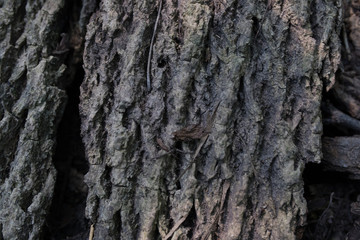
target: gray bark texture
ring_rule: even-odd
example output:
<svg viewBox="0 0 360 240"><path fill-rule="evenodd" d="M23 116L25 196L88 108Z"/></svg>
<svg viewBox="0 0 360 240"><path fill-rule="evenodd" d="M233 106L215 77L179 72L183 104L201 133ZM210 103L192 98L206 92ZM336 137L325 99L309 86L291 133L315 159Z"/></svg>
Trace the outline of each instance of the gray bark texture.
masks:
<svg viewBox="0 0 360 240"><path fill-rule="evenodd" d="M1 101L0 114L0 216L1 239L39 239L40 235L52 197L56 176L56 172L52 163L57 123L61 117L66 98L65 91L60 88L60 83L66 68L58 59L51 55L54 45L60 34L56 24L59 19L59 12L64 5L64 1L47 1L43 4L38 1L1 1L0 16L0 97Z"/></svg>
<svg viewBox="0 0 360 240"><path fill-rule="evenodd" d="M85 180L89 187L86 214L95 228L94 239L299 239L306 220L306 202L303 196L302 173L306 162L320 162L322 125L320 107L322 92L332 86L340 59L339 33L341 28L342 16L340 0L298 0L282 1L239 0L189 1L163 0L157 28L154 32L160 2L155 0L133 1L128 0L120 1L102 0L98 11L93 15L87 28L84 55L85 78L81 88L80 110L82 121L82 135L90 168ZM173 133L192 124L206 125L206 115L212 114L220 101L207 142L204 135L187 139L175 139ZM150 68L151 91L147 90L147 70L149 50L152 49ZM155 39L152 47L151 42L154 33Z"/></svg>
<svg viewBox="0 0 360 240"><path fill-rule="evenodd" d="M56 172L53 162L53 157L55 150L56 131L59 122L62 117L67 98L64 88L69 84L69 76L64 54L69 51L66 34L61 39L61 33L67 23L64 17L67 4L64 0L33 1L21 0L6 0L0 2L0 147L0 239L41 239L42 233L52 200L56 177ZM76 29L71 29L78 32L86 27L86 17L87 11L84 7ZM74 48L81 46L81 39L74 36L68 39ZM83 6L88 6L88 1L83 0Z"/></svg>
<svg viewBox="0 0 360 240"><path fill-rule="evenodd" d="M65 89L74 78L66 56L71 48L72 58L70 65L79 63L82 51L82 37L87 26L83 57L85 74L80 97L81 130L87 159L90 165L85 181L89 188L85 215L93 223L95 239L301 239L301 229L306 223L306 202L303 195L302 173L306 162L320 162L322 155L321 137L322 131L320 104L323 91L331 88L340 59L341 0L212 0L167 0L119 1L103 0L93 15L96 0L83 0L81 11L72 23L67 22L72 14L68 12L70 1L60 0L0 0L0 239L41 239L53 199L56 174L53 162L58 124L63 115L67 98ZM334 114L335 121L345 122L357 130L354 122L340 114ZM359 141L355 140L333 154L339 154Z"/></svg>

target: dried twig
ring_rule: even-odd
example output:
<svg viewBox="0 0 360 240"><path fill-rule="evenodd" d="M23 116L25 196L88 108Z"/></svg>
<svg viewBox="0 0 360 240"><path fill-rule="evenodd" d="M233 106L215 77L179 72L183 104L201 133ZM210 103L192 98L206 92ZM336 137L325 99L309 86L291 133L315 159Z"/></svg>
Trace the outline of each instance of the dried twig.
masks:
<svg viewBox="0 0 360 240"><path fill-rule="evenodd" d="M333 212L331 209L333 201L333 197L334 193L333 191L330 196L330 198L329 203L327 207L323 212L319 218L316 225L315 230L315 236L322 236L318 239L328 239L331 233L331 227L333 224L334 223L328 220L332 219L334 216Z"/></svg>
<svg viewBox="0 0 360 240"><path fill-rule="evenodd" d="M162 7L162 0L160 0L159 6L158 8L158 12L156 20L152 37L150 45L149 53L148 57L147 68L147 90L150 91L151 89L150 69L151 63L152 52L157 28L160 16Z"/></svg>
<svg viewBox="0 0 360 240"><path fill-rule="evenodd" d="M94 232L94 225L93 223L90 227L89 240L93 240Z"/></svg>
<svg viewBox="0 0 360 240"><path fill-rule="evenodd" d="M165 237L164 240L165 240L169 239L180 226L186 219L187 217L187 215L183 217L176 223Z"/></svg>
<svg viewBox="0 0 360 240"><path fill-rule="evenodd" d="M201 139L199 144L191 161L190 162L190 163L177 178L175 181L176 182L187 172L195 161L197 156L199 153L201 149L207 140L209 136L209 134L208 134Z"/></svg>

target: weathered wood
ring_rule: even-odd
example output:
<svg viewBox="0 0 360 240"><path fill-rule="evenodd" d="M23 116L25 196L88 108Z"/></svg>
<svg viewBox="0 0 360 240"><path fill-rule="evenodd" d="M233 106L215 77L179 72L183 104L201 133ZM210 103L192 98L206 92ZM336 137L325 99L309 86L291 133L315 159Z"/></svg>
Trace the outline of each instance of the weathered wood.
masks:
<svg viewBox="0 0 360 240"><path fill-rule="evenodd" d="M335 107L328 101L324 102L322 107L323 113L323 118L324 116L323 122L324 126L329 128L333 128L332 131L335 128L342 133L348 135L360 134L360 120L354 118L344 113Z"/></svg>
<svg viewBox="0 0 360 240"><path fill-rule="evenodd" d="M334 137L336 138L325 137L323 140L323 161L327 169L338 172L344 172L348 173L350 178L356 179L360 179L360 136L355 136L351 137Z"/></svg>
<svg viewBox="0 0 360 240"><path fill-rule="evenodd" d="M342 69L341 73L329 96L336 107L337 107L352 117L360 120L360 69L358 65L360 57L360 18L358 12L359 5L357 1L349 1L347 6L345 9L345 22L343 34L346 47L347 55L344 54L343 60L344 69Z"/></svg>
<svg viewBox="0 0 360 240"><path fill-rule="evenodd" d="M332 86L339 59L340 42L338 37L341 25L341 1L299 1L176 1L164 0L151 59L151 92L147 92L146 81L147 59L159 2L154 0L136 1L118 1L104 0L88 26L84 57L85 79L81 91L82 133L88 159L91 165L86 179L89 189L86 214L95 225L94 239L155 239L172 235L172 239L204 238L215 239L295 239L295 229L305 223L306 205L303 195L302 171L306 162L319 162L321 158L321 139L322 129L320 104L323 86L328 89ZM178 154L179 160L170 156L159 158L158 137L167 146L173 146L172 132L199 121L202 114L221 100L212 132L192 168L180 180L179 185L174 181L191 160L191 154ZM197 142L181 142L177 147L187 152L195 150ZM219 217L219 206L223 206Z"/></svg>
<svg viewBox="0 0 360 240"><path fill-rule="evenodd" d="M341 75L331 91L331 96L333 100L341 109L352 117L360 120L360 80L359 76L349 77L346 72Z"/></svg>
<svg viewBox="0 0 360 240"><path fill-rule="evenodd" d="M324 131L323 146L323 159L321 164L311 164L306 167L304 175L306 186L306 190L305 195L308 201L308 223L304 236L304 240L323 239L346 239L351 240L360 239L360 234L359 221L357 221L356 211L353 207L359 202L354 202L354 198L359 191L359 172L358 165L360 124L359 117L359 105L360 69L358 65L360 59L359 50L360 42L359 33L359 2L355 0L343 1L344 5L344 13L345 23L343 27L341 36L343 41L342 54L342 59L336 82L330 91L324 94L323 105L322 103Z"/></svg>

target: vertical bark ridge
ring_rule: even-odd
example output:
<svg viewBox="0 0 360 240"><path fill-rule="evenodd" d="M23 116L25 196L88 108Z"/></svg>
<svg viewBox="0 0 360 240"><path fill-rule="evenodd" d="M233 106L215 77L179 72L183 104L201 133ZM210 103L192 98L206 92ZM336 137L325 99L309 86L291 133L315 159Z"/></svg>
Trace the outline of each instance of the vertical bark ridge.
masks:
<svg viewBox="0 0 360 240"><path fill-rule="evenodd" d="M162 237L193 239L295 239L295 227L304 224L306 208L301 177L305 162L319 162L321 157L320 145L321 127L320 104L323 82L327 87L331 83L339 59L338 34L340 27L340 1L270 1L266 2L240 1L164 1L151 61L152 92L146 92L146 61L159 1L130 2L103 1L99 12L94 15L88 30L84 61L86 76L82 89L83 138L91 167L87 177L89 188L87 215L95 224L95 236L110 239L116 234L125 239L152 239L158 234ZM164 151L157 146L155 139L160 137L167 146L188 152L195 151L198 142L176 142L172 137L173 132L187 125L205 121L205 111L211 112L218 101L221 101L211 135L190 170L176 183L175 179L191 162L193 154L177 153L177 158L170 155L158 158ZM120 213L120 220L113 216ZM311 13L314 4L317 11Z"/></svg>
<svg viewBox="0 0 360 240"><path fill-rule="evenodd" d="M62 64L63 60L52 55L63 27L57 24L61 16L65 1L3 1L0 10L0 42L0 93L1 108L0 119L0 156L1 160L0 173L0 235L2 239L39 239L53 194L56 173L52 163L57 125L62 115L66 97L62 82L66 66Z"/></svg>

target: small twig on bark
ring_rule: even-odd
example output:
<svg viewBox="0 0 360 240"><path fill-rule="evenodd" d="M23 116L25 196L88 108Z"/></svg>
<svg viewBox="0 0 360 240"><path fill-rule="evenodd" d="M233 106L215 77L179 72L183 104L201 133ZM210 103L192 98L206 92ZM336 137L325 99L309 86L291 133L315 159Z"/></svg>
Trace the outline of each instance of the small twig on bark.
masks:
<svg viewBox="0 0 360 240"><path fill-rule="evenodd" d="M93 223L90 227L89 240L93 240L94 232L94 225Z"/></svg>
<svg viewBox="0 0 360 240"><path fill-rule="evenodd" d="M331 209L331 205L332 206L334 192L332 192L330 196L330 198L329 203L327 207L323 212L317 222L315 229L315 236L321 236L320 240L321 239L328 239L331 233L331 226L333 225L333 221L328 221L333 218L333 213Z"/></svg>
<svg viewBox="0 0 360 240"><path fill-rule="evenodd" d="M199 153L201 149L207 140L209 136L209 134L208 134L202 138L198 146L192 159L189 164L177 178L175 181L176 182L187 172L195 161L197 156Z"/></svg>
<svg viewBox="0 0 360 240"><path fill-rule="evenodd" d="M180 226L186 219L187 218L187 214L186 216L182 217L173 227L165 237L164 240L165 240L169 239Z"/></svg>
<svg viewBox="0 0 360 240"><path fill-rule="evenodd" d="M150 93L151 87L150 71L151 61L152 53L154 42L155 37L159 20L161 12L162 6L162 0L160 0L159 6L158 8L158 12L154 28L153 34L151 40L149 52L147 66L147 89Z"/></svg>

